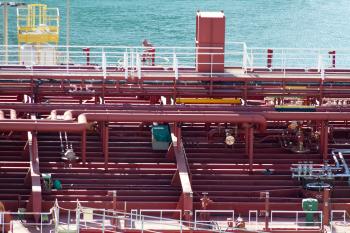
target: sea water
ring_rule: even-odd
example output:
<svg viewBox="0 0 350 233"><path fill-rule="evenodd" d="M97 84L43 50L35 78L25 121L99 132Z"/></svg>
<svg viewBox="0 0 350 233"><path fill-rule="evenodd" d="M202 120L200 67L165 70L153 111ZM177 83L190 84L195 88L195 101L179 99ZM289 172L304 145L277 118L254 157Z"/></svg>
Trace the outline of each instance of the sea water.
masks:
<svg viewBox="0 0 350 233"><path fill-rule="evenodd" d="M195 34L195 16L197 10L206 11L224 11L227 20L226 41L245 41L248 46L275 47L314 47L337 48L350 47L350 0L217 0L86 0L70 0L70 40L72 45L140 45L145 37L157 46L193 46ZM65 44L66 30L66 0L25 0L21 2L32 3L43 3L60 9L60 44ZM16 13L14 8L9 9L9 44L17 44L16 33ZM2 33L2 9L0 15L0 26L1 30L0 43L3 43Z"/></svg>

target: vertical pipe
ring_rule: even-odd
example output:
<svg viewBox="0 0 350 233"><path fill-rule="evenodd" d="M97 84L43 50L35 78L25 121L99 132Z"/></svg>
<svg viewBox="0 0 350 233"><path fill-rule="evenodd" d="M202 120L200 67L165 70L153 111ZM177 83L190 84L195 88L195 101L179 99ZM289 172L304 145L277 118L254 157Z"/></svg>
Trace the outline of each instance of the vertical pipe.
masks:
<svg viewBox="0 0 350 233"><path fill-rule="evenodd" d="M88 47L84 48L83 49L84 53L85 51L86 57L86 65L89 66L90 64L90 48Z"/></svg>
<svg viewBox="0 0 350 233"><path fill-rule="evenodd" d="M330 67L335 68L336 66L336 51L334 50L330 51L328 53L331 58L332 62L332 66Z"/></svg>
<svg viewBox="0 0 350 233"><path fill-rule="evenodd" d="M118 227L119 227L118 218L118 216L116 216L117 206L117 191L115 190L111 192L112 194L112 203L113 213L111 221L111 224L113 227L114 232L116 232Z"/></svg>
<svg viewBox="0 0 350 233"><path fill-rule="evenodd" d="M323 211L322 216L323 214L322 223L322 228L325 225L329 225L329 219L330 221L329 217L330 209L329 205L330 193L330 189L326 188L328 189L324 189L323 206Z"/></svg>
<svg viewBox="0 0 350 233"><path fill-rule="evenodd" d="M273 50L271 49L267 49L267 68L271 68L272 66L273 52Z"/></svg>
<svg viewBox="0 0 350 233"><path fill-rule="evenodd" d="M248 130L248 146L249 168L249 172L252 173L253 171L253 148L254 142L253 144L254 140L254 131L253 127L250 127Z"/></svg>
<svg viewBox="0 0 350 233"><path fill-rule="evenodd" d="M322 152L323 150L323 161L329 160L328 159L328 124L326 123L324 123L324 128L323 135L324 133L323 138L324 138L323 141L323 147L324 145Z"/></svg>
<svg viewBox="0 0 350 233"><path fill-rule="evenodd" d="M319 153L320 151L320 155L323 159L324 141L324 121L319 122L321 123L320 126L320 142L319 149L320 147Z"/></svg>
<svg viewBox="0 0 350 233"><path fill-rule="evenodd" d="M86 130L83 130L82 134L81 145L81 151L82 161L85 166L86 162Z"/></svg>
<svg viewBox="0 0 350 233"><path fill-rule="evenodd" d="M104 125L104 133L103 144L104 160L105 166L105 170L108 170L109 151L108 145L109 143L109 129L108 125Z"/></svg>
<svg viewBox="0 0 350 233"><path fill-rule="evenodd" d="M266 192L265 195L265 231L269 231L269 211L270 213L269 206L269 192Z"/></svg>

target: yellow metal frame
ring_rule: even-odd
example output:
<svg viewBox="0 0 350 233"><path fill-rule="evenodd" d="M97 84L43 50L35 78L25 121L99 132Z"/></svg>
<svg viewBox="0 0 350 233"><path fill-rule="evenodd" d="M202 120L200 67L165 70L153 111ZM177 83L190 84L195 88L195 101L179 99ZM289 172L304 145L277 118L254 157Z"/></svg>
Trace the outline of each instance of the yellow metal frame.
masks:
<svg viewBox="0 0 350 233"><path fill-rule="evenodd" d="M313 109L317 108L315 106L301 105L275 105L275 108L284 109L294 108L305 109Z"/></svg>
<svg viewBox="0 0 350 233"><path fill-rule="evenodd" d="M53 43L58 44L59 40L59 13L57 8L47 8L47 5L43 4L29 4L26 9L24 8L19 8L17 11L17 27L18 43L21 44L23 43L28 44L42 44ZM48 14L49 10L56 13L52 14ZM21 13L25 10L24 14Z"/></svg>
<svg viewBox="0 0 350 233"><path fill-rule="evenodd" d="M240 98L217 98L219 99L213 98L177 98L176 101L177 104L233 104L237 105L242 103Z"/></svg>

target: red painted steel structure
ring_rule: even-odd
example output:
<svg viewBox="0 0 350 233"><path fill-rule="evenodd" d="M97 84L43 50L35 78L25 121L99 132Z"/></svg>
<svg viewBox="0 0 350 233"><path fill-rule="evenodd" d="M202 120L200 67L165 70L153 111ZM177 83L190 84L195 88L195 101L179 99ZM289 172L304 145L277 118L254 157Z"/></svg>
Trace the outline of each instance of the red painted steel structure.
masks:
<svg viewBox="0 0 350 233"><path fill-rule="evenodd" d="M143 69L140 79L126 78L122 71L111 71L107 78L87 67L69 73L53 71L48 67L34 67L29 74L25 67L0 66L0 75L0 165L7 175L12 170L17 174L7 178L17 183L25 168L29 170L24 179L31 189L15 191L0 179L0 186L5 196L3 201L7 208L14 210L24 206L34 211L50 208L56 197L63 207L74 207L76 198L82 199L88 206L126 210L154 208L154 203L161 209L181 209L185 220L191 220L195 211L201 209L200 200L202 193L207 193L213 201L208 208L220 210L229 209L246 216L250 209L262 213L266 210L300 210L303 196L303 185L291 177L290 166L305 160L318 166L331 160L330 152L334 149L349 149L348 141L350 114L349 104L326 104L327 99L347 101L350 96L350 70L325 70L329 75L325 81L316 70L285 70L289 75L285 78L282 71L273 69L272 49L268 52L267 69L256 69L238 74L228 71L231 67L224 67L224 56L214 54L223 52L225 43L225 16L221 13L210 15L199 12L197 18L196 45L198 49L196 70L180 69L178 80L173 73L152 64L152 68ZM350 211L350 188L346 181L334 180L334 188L321 206L326 216L330 209L344 209ZM298 122L303 135L298 139L306 137L317 150L297 153L281 147L280 136L290 133L289 127ZM191 105L170 104L180 97L241 98L246 104L241 106ZM156 151L152 149L152 136L150 131L152 123L169 123L173 135L168 151ZM68 169L61 159L59 132L67 132L70 145L81 160ZM301 108L288 112L278 112L275 107L267 102L287 103L288 98L296 99L316 112L306 112ZM43 181L40 177L42 173L52 173L54 178L63 180L63 190L42 191ZM86 89L72 90L71 84L84 86L93 80L92 91ZM224 138L229 131L235 139L234 145L226 145ZM260 197L260 192L267 192L266 204ZM89 51L86 49L86 66L90 66ZM333 68L335 68L335 50L331 55ZM118 195L113 200L109 193L116 190ZM212 141L208 140L210 132L215 132ZM159 97L164 97L167 101L160 104ZM38 119L29 119L30 114L35 114ZM11 144L11 151L3 148ZM209 47L203 53L201 47ZM211 76L202 72L214 72ZM16 103L7 103L10 98ZM18 141L28 144L24 147Z"/></svg>

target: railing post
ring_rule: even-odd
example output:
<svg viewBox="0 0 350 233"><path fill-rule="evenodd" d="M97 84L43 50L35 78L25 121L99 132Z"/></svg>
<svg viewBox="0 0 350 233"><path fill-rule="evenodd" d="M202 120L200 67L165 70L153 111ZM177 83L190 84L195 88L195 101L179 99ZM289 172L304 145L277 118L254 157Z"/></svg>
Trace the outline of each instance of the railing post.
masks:
<svg viewBox="0 0 350 233"><path fill-rule="evenodd" d="M194 230L198 229L197 228L197 210L195 210L194 223Z"/></svg>
<svg viewBox="0 0 350 233"><path fill-rule="evenodd" d="M138 79L141 80L141 65L140 54L138 53L136 53L136 64Z"/></svg>
<svg viewBox="0 0 350 233"><path fill-rule="evenodd" d="M128 53L126 50L124 53L124 70L125 74L123 75L125 75L125 79L129 78L128 77Z"/></svg>
<svg viewBox="0 0 350 233"><path fill-rule="evenodd" d="M317 62L317 69L319 73L321 71L321 67L322 57L320 50L318 50L318 62L317 60L318 64Z"/></svg>
<svg viewBox="0 0 350 233"><path fill-rule="evenodd" d="M79 233L80 231L80 205L78 201L78 205L76 211L76 232Z"/></svg>
<svg viewBox="0 0 350 233"><path fill-rule="evenodd" d="M44 214L40 213L40 233L42 233L43 226L42 217L42 215Z"/></svg>
<svg viewBox="0 0 350 233"><path fill-rule="evenodd" d="M55 233L58 232L59 222L59 208L57 202L57 198L55 204L55 210L54 208L55 214Z"/></svg>
<svg viewBox="0 0 350 233"><path fill-rule="evenodd" d="M68 210L68 214L67 221L68 227L67 225L68 229L68 233L70 230L70 210Z"/></svg>
<svg viewBox="0 0 350 233"><path fill-rule="evenodd" d="M182 224L183 226L182 222L182 219L180 215L180 233L182 233L183 228Z"/></svg>
<svg viewBox="0 0 350 233"><path fill-rule="evenodd" d="M102 49L102 65L101 63L103 75L104 79L106 79L107 71L107 64L106 55L103 48Z"/></svg>
<svg viewBox="0 0 350 233"><path fill-rule="evenodd" d="M106 218L105 214L106 215L105 211L106 211L104 208L103 212L102 225L102 233L106 232L105 231L105 216Z"/></svg>
<svg viewBox="0 0 350 233"><path fill-rule="evenodd" d="M2 226L2 232L5 232L5 222L6 224L4 217L5 217L4 212L0 212L0 222Z"/></svg>
<svg viewBox="0 0 350 233"><path fill-rule="evenodd" d="M178 62L177 57L175 51L173 54L173 68L175 76L175 80L178 80Z"/></svg>
<svg viewBox="0 0 350 233"><path fill-rule="evenodd" d="M323 66L323 62L321 65L321 79L324 80L325 78L325 70Z"/></svg>
<svg viewBox="0 0 350 233"><path fill-rule="evenodd" d="M131 65L130 63L131 67L131 75L133 78L134 74L134 65L135 67L134 60L134 52L132 48L130 50L130 55Z"/></svg>
<svg viewBox="0 0 350 233"><path fill-rule="evenodd" d="M144 216L140 215L141 219L141 233L145 232L144 231Z"/></svg>
<svg viewBox="0 0 350 233"><path fill-rule="evenodd" d="M254 60L253 49L250 49L250 61L251 71L253 68L254 64Z"/></svg>
<svg viewBox="0 0 350 233"><path fill-rule="evenodd" d="M248 57L247 52L247 48L246 43L243 43L243 50L242 65L243 69L246 74L247 70L247 63L248 63L247 61Z"/></svg>

